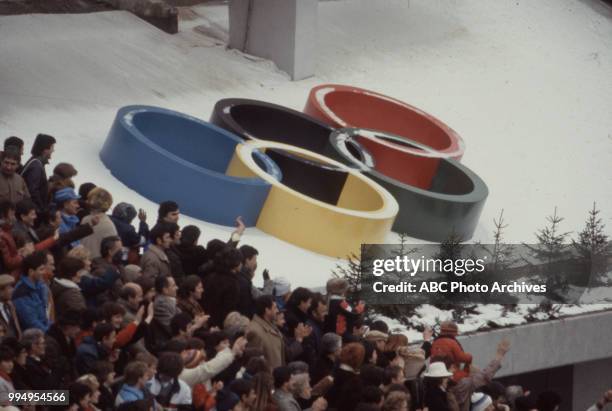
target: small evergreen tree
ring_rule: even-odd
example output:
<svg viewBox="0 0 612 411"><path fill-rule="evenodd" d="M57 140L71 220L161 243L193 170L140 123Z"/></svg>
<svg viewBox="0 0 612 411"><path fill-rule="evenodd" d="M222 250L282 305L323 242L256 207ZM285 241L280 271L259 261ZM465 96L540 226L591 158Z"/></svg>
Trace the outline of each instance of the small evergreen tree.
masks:
<svg viewBox="0 0 612 411"><path fill-rule="evenodd" d="M604 231L605 226L599 216L600 212L597 208L596 203L593 203L593 207L590 211L583 230L578 235L578 240L572 240L572 246L577 253L580 262L583 269L583 273L589 276L588 286L592 286L598 282L600 276L606 272L608 259L610 256L610 246L608 237Z"/></svg>

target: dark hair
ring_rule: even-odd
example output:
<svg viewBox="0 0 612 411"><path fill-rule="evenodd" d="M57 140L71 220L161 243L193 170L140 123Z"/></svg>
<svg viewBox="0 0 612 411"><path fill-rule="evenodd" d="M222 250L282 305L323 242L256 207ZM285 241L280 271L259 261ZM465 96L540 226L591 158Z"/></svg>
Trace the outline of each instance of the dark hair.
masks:
<svg viewBox="0 0 612 411"><path fill-rule="evenodd" d="M553 391L544 391L538 395L537 403L537 407L538 411L554 411L555 407L561 404L562 400L559 394Z"/></svg>
<svg viewBox="0 0 612 411"><path fill-rule="evenodd" d="M118 315L124 315L126 311L124 307L120 304L116 302L112 301L108 301L102 305L101 310L103 319L110 322L113 316Z"/></svg>
<svg viewBox="0 0 612 411"><path fill-rule="evenodd" d="M362 402L370 404L378 404L384 396L383 392L378 386L368 385L364 387L362 395Z"/></svg>
<svg viewBox="0 0 612 411"><path fill-rule="evenodd" d="M113 326L109 323L104 322L96 325L93 332L94 339L98 342L100 342L105 338L112 334L115 330Z"/></svg>
<svg viewBox="0 0 612 411"><path fill-rule="evenodd" d="M385 373L383 368L377 366L372 364L366 364L361 367L360 373L360 377L363 382L364 387L370 385L376 386L380 386L383 382L385 377Z"/></svg>
<svg viewBox="0 0 612 411"><path fill-rule="evenodd" d="M220 252L217 256L215 260L215 266L219 271L224 272L228 272L239 266L243 261L241 252L234 248L227 247Z"/></svg>
<svg viewBox="0 0 612 411"><path fill-rule="evenodd" d="M189 338L186 342L186 348L184 348L190 350L188 349L204 350L205 348L205 344L203 340L199 338L191 337L193 338Z"/></svg>
<svg viewBox="0 0 612 411"><path fill-rule="evenodd" d="M311 297L312 299L311 304L308 309L307 313L308 313L311 317L315 310L316 311L320 304L327 305L327 301L321 293L317 292L316 293L312 293Z"/></svg>
<svg viewBox="0 0 612 411"><path fill-rule="evenodd" d="M409 394L409 390L408 389L405 385L401 384L392 384L388 387L387 394L387 395L391 393L396 391L401 392L407 394Z"/></svg>
<svg viewBox="0 0 612 411"><path fill-rule="evenodd" d="M291 375L291 370L286 366L282 366L274 369L273 371L274 383L274 387L277 389L281 388L282 386L290 380L292 373Z"/></svg>
<svg viewBox="0 0 612 411"><path fill-rule="evenodd" d="M306 301L312 297L312 292L306 288L302 287L298 287L292 292L290 296L287 305L297 308L299 304Z"/></svg>
<svg viewBox="0 0 612 411"><path fill-rule="evenodd" d="M120 290L119 293L119 297L124 300L128 300L128 299L136 297L137 293L134 287L124 284Z"/></svg>
<svg viewBox="0 0 612 411"><path fill-rule="evenodd" d="M77 404L81 401L88 395L92 394L91 388L87 384L79 382L73 382L69 387L69 404Z"/></svg>
<svg viewBox="0 0 612 411"><path fill-rule="evenodd" d="M170 276L163 275L159 275L155 280L155 284L154 286L157 293L163 293L163 289L169 286L169 281Z"/></svg>
<svg viewBox="0 0 612 411"><path fill-rule="evenodd" d="M27 276L30 269L35 270L41 266L45 265L47 262L47 253L44 251L35 251L35 252L25 257L22 262L22 267L23 271Z"/></svg>
<svg viewBox="0 0 612 411"><path fill-rule="evenodd" d="M15 210L15 204L8 200L3 200L5 201L0 201L0 214L3 218L7 216L9 211L11 210Z"/></svg>
<svg viewBox="0 0 612 411"><path fill-rule="evenodd" d="M169 352L163 352L159 357L157 369L159 374L173 378L177 378L181 373L183 369L183 362L182 358L179 353Z"/></svg>
<svg viewBox="0 0 612 411"><path fill-rule="evenodd" d="M180 286L178 290L178 297L185 299L189 297L191 293L195 291L196 288L202 281L199 276L195 275L189 275L182 280Z"/></svg>
<svg viewBox="0 0 612 411"><path fill-rule="evenodd" d="M84 330L88 330L92 328L94 323L101 321L102 317L100 311L92 308L86 308L81 315L82 320L81 323L81 328Z"/></svg>
<svg viewBox="0 0 612 411"><path fill-rule="evenodd" d="M182 229L181 244L190 245L196 245L201 234L200 229L196 226L192 225L188 225Z"/></svg>
<svg viewBox="0 0 612 411"><path fill-rule="evenodd" d="M7 159L11 159L20 162L21 158L20 149L14 146L9 146L3 151L2 156L2 160Z"/></svg>
<svg viewBox="0 0 612 411"><path fill-rule="evenodd" d="M63 179L66 179L71 178L77 175L79 173L78 172L71 163L60 163L56 165L56 166L53 170L53 175L54 175Z"/></svg>
<svg viewBox="0 0 612 411"><path fill-rule="evenodd" d="M0 346L0 361L11 361L15 359L16 355L14 351L9 347L5 345L1 345L3 346Z"/></svg>
<svg viewBox="0 0 612 411"><path fill-rule="evenodd" d="M52 145L56 143L56 139L52 136L44 134L38 134L36 137L33 145L31 151L32 156L37 157L42 155L43 151L51 148Z"/></svg>
<svg viewBox="0 0 612 411"><path fill-rule="evenodd" d="M18 356L22 351L27 350L27 347L19 341L14 337L4 337L2 340L2 345L1 343L0 347L6 347L10 348L13 352L14 356Z"/></svg>
<svg viewBox="0 0 612 411"><path fill-rule="evenodd" d="M88 182L80 185L78 191L79 196L83 199L86 199L88 195L96 186L94 183Z"/></svg>
<svg viewBox="0 0 612 411"><path fill-rule="evenodd" d="M96 377L101 386L111 373L114 372L114 367L112 363L108 361L95 361L93 369L93 373Z"/></svg>
<svg viewBox="0 0 612 411"><path fill-rule="evenodd" d="M267 360L261 356L253 357L249 359L245 366L245 370L249 375L253 376L260 372L270 373L270 368L269 364Z"/></svg>
<svg viewBox="0 0 612 411"><path fill-rule="evenodd" d="M119 405L116 409L116 411L149 411L153 408L152 399L144 399L140 400L133 401L125 402Z"/></svg>
<svg viewBox="0 0 612 411"><path fill-rule="evenodd" d="M124 370L124 382L128 385L135 385L138 381L141 378L145 375L148 369L148 365L144 362L140 361L134 361L129 363L128 363Z"/></svg>
<svg viewBox="0 0 612 411"><path fill-rule="evenodd" d="M243 263L247 260L252 258L254 256L259 255L258 250L253 247L249 245L242 245L239 249L242 255L243 259Z"/></svg>
<svg viewBox="0 0 612 411"><path fill-rule="evenodd" d="M65 326L80 326L81 322L81 311L72 309L66 311L61 315L57 317L56 322L60 327Z"/></svg>
<svg viewBox="0 0 612 411"><path fill-rule="evenodd" d="M21 216L29 214L32 210L37 210L37 208L34 202L30 199L24 199L20 201L15 205L15 210L16 218L20 220L21 222Z"/></svg>
<svg viewBox="0 0 612 411"><path fill-rule="evenodd" d="M375 331L379 331L383 333L388 334L389 332L389 328L387 324L382 320L377 320L372 322L370 326L370 330Z"/></svg>
<svg viewBox="0 0 612 411"><path fill-rule="evenodd" d="M380 398L377 403L371 402L362 402L358 403L354 411L380 411L381 409L378 405L379 401L380 402ZM365 389L375 389L378 387L365 387ZM363 401L365 401L365 397L362 397Z"/></svg>
<svg viewBox="0 0 612 411"><path fill-rule="evenodd" d="M207 256L209 260L213 260L214 261L217 257L218 254L228 247L227 243L219 239L212 239L207 243L206 250Z"/></svg>
<svg viewBox="0 0 612 411"><path fill-rule="evenodd" d="M20 149L24 147L24 142L21 138L14 136L10 136L4 140L4 150L7 150L8 147L16 147Z"/></svg>
<svg viewBox="0 0 612 411"><path fill-rule="evenodd" d="M170 327L173 335L178 335L182 331L186 331L189 325L192 321L191 315L184 312L180 312L173 316L170 323Z"/></svg>
<svg viewBox="0 0 612 411"><path fill-rule="evenodd" d="M254 386L252 382L243 378L232 381L229 385L229 390L235 393L241 400L244 395L248 396Z"/></svg>
<svg viewBox="0 0 612 411"><path fill-rule="evenodd" d="M157 239L163 239L163 236L167 233L172 235L173 229L171 224L162 222L156 224L149 233L149 239L155 246L157 243Z"/></svg>
<svg viewBox="0 0 612 411"><path fill-rule="evenodd" d="M79 271L85 268L85 264L82 260L72 257L65 256L60 262L58 267L57 274L58 278L71 279L76 276Z"/></svg>
<svg viewBox="0 0 612 411"><path fill-rule="evenodd" d="M165 201L161 203L160 203L158 211L158 221L160 221L167 216L168 213L177 211L179 210L179 206L176 202L172 201Z"/></svg>
<svg viewBox="0 0 612 411"><path fill-rule="evenodd" d="M103 238L100 245L100 253L103 258L106 258L117 241L121 241L120 237L116 236L108 236L104 238Z"/></svg>
<svg viewBox="0 0 612 411"><path fill-rule="evenodd" d="M390 365L392 366L387 366L384 370L384 385L388 385L392 383L392 379L396 377L399 373L403 371L401 367L396 365Z"/></svg>
<svg viewBox="0 0 612 411"><path fill-rule="evenodd" d="M166 343L163 347L162 351L166 352L179 353L179 354L185 350L187 346L186 342L182 339L178 338L173 338L167 342Z"/></svg>
<svg viewBox="0 0 612 411"><path fill-rule="evenodd" d="M274 301L273 297L269 295L262 295L255 300L255 314L256 314L261 317L265 314L265 310L268 309L272 308Z"/></svg>

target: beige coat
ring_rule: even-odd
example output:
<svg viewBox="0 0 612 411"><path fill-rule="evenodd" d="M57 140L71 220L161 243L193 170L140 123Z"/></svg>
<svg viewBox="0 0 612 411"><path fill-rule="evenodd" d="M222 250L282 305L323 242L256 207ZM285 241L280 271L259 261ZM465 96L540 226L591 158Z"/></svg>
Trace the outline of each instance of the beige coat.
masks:
<svg viewBox="0 0 612 411"><path fill-rule="evenodd" d="M118 236L117 231L115 226L111 219L106 214L100 213L98 215L100 219L98 224L92 227L94 232L81 240L81 244L91 253L91 259L101 257L100 247L103 239L110 236ZM89 224L94 216L88 215L82 219L82 224Z"/></svg>
<svg viewBox="0 0 612 411"><path fill-rule="evenodd" d="M247 331L248 346L258 348L262 350L267 361L272 369L285 365L285 350L283 336L276 326L268 322L259 316L255 314Z"/></svg>
<svg viewBox="0 0 612 411"><path fill-rule="evenodd" d="M143 271L143 275L155 278L161 275L170 276L171 272L169 260L164 250L156 245L150 245L146 252L143 255L140 262L141 267Z"/></svg>
<svg viewBox="0 0 612 411"><path fill-rule="evenodd" d="M7 178L4 174L0 173L0 201L8 200L15 204L23 199L30 198L30 195L26 184L23 178L19 175L15 173L11 176Z"/></svg>

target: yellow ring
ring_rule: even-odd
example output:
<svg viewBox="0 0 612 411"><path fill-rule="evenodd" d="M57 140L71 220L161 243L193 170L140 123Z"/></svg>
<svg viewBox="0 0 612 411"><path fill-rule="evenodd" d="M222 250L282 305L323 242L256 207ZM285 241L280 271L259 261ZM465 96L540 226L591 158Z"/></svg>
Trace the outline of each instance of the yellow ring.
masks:
<svg viewBox="0 0 612 411"><path fill-rule="evenodd" d="M390 231L399 209L398 203L387 190L372 180L353 169L332 159L298 147L274 142L260 140L238 145L226 172L227 175L239 177L252 177L257 176L269 182L272 186L256 224L258 228L267 233L292 244L318 253L334 257L346 258L352 253L359 255L362 243L383 243ZM336 205L330 205L302 194L286 186L269 175L258 166L252 155L255 149L270 149L281 150L335 167L346 172L348 176Z"/></svg>

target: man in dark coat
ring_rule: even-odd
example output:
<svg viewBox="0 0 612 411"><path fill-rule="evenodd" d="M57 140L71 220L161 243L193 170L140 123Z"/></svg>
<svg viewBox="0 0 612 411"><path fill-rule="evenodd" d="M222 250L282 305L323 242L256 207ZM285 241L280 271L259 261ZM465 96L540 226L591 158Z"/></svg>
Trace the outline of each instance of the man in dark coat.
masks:
<svg viewBox="0 0 612 411"><path fill-rule="evenodd" d="M257 259L258 251L253 247L248 245L244 245L239 248L243 258L242 267L238 275L240 295L238 311L243 315L249 318L253 317L255 310L255 296L253 292L253 286L252 281L257 265Z"/></svg>
<svg viewBox="0 0 612 411"><path fill-rule="evenodd" d="M137 214L135 207L128 203L122 202L115 206L112 213L111 219L114 224L118 234L121 239L124 246L130 248L138 247L142 242L147 240L149 235L149 228L146 222L146 214L142 209ZM137 215L140 221L138 233L132 224L132 222Z"/></svg>
<svg viewBox="0 0 612 411"><path fill-rule="evenodd" d="M85 374L93 372L96 362L110 359L115 341L116 337L116 331L112 324L105 322L96 325L92 336L85 337L77 349L76 357L75 361L76 369L79 375Z"/></svg>
<svg viewBox="0 0 612 411"><path fill-rule="evenodd" d="M204 297L204 310L211 316L209 320L209 325L222 327L225 318L231 311L238 311L240 295L240 286L238 277L238 273L241 269L242 265L242 256L239 250L229 248L222 251L217 258L215 265L215 272L205 278L204 287L205 292Z"/></svg>
<svg viewBox="0 0 612 411"><path fill-rule="evenodd" d="M24 165L20 173L26 183L32 199L38 207L38 211L43 211L47 209L48 205L48 184L45 166L49 161L52 155L56 141L54 137L43 134L38 134L34 142L31 152L32 156Z"/></svg>
<svg viewBox="0 0 612 411"><path fill-rule="evenodd" d="M0 274L0 323L3 324L6 330L6 337L11 337L19 339L21 335L21 330L16 311L14 306L11 300L15 282L14 277L8 274Z"/></svg>
<svg viewBox="0 0 612 411"><path fill-rule="evenodd" d="M68 311L58 318L57 322L52 325L47 332L45 340L46 342L46 359L54 378L59 381L62 387L67 387L77 376L73 361L76 354L75 338L80 331L80 313L76 311Z"/></svg>

